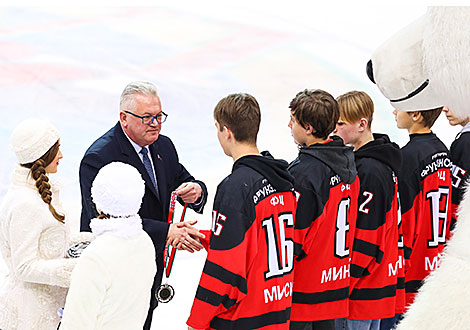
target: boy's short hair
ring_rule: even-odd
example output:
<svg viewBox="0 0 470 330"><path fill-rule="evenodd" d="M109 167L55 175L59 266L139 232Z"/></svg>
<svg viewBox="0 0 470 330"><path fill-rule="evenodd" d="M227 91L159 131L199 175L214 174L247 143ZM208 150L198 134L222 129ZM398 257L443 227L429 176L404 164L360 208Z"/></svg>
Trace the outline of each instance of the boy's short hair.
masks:
<svg viewBox="0 0 470 330"><path fill-rule="evenodd" d="M428 128L432 127L439 116L441 114L443 107L438 107L438 108L427 110L409 112L410 114L416 112L416 113L420 112L423 118L423 125Z"/></svg>
<svg viewBox="0 0 470 330"><path fill-rule="evenodd" d="M312 135L318 138L326 139L333 131L339 118L339 107L337 102L332 95L325 91L318 89L305 89L297 94L293 100L291 101L289 106L292 114L300 125L305 128L309 125L311 125L314 131Z"/></svg>
<svg viewBox="0 0 470 330"><path fill-rule="evenodd" d="M368 94L362 91L351 91L340 96L336 98L340 108L340 120L349 123L354 123L358 121L362 118L366 118L368 121L368 128L370 129L373 118L374 108L374 104L372 100Z"/></svg>
<svg viewBox="0 0 470 330"><path fill-rule="evenodd" d="M214 118L219 124L221 132L226 125L233 133L236 140L240 142L256 143L261 117L260 108L258 102L252 95L245 93L237 93L233 94L230 94L219 101L214 110Z"/></svg>

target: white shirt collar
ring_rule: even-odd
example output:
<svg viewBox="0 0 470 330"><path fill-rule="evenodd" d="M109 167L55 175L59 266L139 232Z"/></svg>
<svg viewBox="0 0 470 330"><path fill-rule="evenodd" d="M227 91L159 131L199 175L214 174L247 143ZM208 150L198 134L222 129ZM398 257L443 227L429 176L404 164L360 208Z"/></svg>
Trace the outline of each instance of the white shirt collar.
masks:
<svg viewBox="0 0 470 330"><path fill-rule="evenodd" d="M146 148L148 151L148 146L146 146L142 147L135 142L130 138L122 127L122 124L121 126L122 130L125 135L135 150L137 154L141 157L140 150L141 152L142 148Z"/></svg>

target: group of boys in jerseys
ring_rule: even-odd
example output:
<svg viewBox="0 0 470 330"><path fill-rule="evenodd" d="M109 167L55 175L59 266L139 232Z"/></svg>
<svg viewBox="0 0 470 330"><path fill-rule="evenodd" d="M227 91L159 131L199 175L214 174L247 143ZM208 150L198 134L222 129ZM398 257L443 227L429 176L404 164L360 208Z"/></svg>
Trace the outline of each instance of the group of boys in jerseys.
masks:
<svg viewBox="0 0 470 330"><path fill-rule="evenodd" d="M424 278L437 266L459 203L470 160L463 152L464 139L470 139L467 124L449 151L430 129L443 108L411 112L393 110L398 128L408 129L410 141L401 149L384 134L371 133L374 104L366 93L354 91L335 98L323 90L303 90L290 103L290 121L288 125L299 150L298 156L291 164L274 158L267 152L259 152L256 142L261 116L259 105L253 96L243 93L228 95L216 105L214 115L218 138L225 154L234 160L232 171L218 186L213 206L211 236L204 244L208 253L188 322L190 329L391 329L413 299ZM451 120L452 112L445 108L449 122L465 126L469 121Z"/></svg>

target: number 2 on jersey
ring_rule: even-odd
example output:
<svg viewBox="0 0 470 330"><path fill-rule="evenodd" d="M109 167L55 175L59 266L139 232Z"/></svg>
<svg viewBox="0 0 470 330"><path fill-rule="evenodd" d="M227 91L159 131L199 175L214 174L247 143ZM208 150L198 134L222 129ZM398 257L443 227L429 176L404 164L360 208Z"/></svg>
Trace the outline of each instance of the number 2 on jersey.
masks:
<svg viewBox="0 0 470 330"><path fill-rule="evenodd" d="M293 258L294 244L292 238L286 238L285 232L287 228L293 227L294 224L293 213L281 213L280 214L271 216L262 220L262 225L265 230L268 256L268 270L265 274L265 279L267 279L285 274L291 272L293 268Z"/></svg>

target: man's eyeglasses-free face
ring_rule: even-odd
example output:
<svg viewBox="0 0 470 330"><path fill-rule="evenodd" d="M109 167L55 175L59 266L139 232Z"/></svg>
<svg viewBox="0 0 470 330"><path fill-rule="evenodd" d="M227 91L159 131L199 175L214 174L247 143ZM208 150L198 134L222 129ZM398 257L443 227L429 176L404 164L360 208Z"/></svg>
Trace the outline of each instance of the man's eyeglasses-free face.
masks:
<svg viewBox="0 0 470 330"><path fill-rule="evenodd" d="M162 111L162 112L154 116L146 115L148 116L142 116L138 115L126 110L124 110L124 112L133 116L141 119L142 120L142 124L147 125L152 125L155 120L158 124L161 124L165 122L167 118L168 115Z"/></svg>

